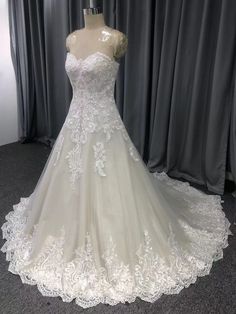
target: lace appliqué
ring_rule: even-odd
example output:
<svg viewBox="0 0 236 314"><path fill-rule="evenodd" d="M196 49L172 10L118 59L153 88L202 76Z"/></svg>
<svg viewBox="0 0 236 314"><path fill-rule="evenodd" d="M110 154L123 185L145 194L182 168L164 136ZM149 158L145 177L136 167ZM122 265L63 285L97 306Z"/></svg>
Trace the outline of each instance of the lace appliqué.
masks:
<svg viewBox="0 0 236 314"><path fill-rule="evenodd" d="M10 261L9 271L20 276L24 284L37 285L40 292L45 296L60 296L64 302L71 302L74 298L76 303L84 308L90 307L100 303L104 303L114 305L120 302L132 302L138 297L149 302L155 302L163 293L168 294L178 293L182 289L195 282L198 276L208 275L214 261L223 257L222 249L228 246L228 235L233 233L229 230L230 224L221 208L218 199L208 199L208 207L204 210L209 210L208 221L212 218L211 206L215 204L214 213L217 223L216 229L212 228L211 233L198 228L194 229L184 221L180 222L190 240L190 244L186 250L177 242L171 223L169 223L169 235L167 243L170 254L166 260L154 251L151 237L147 229L143 229L143 237L139 247L132 253L136 261L135 265L125 264L118 254L117 245L111 235L107 235L106 249L100 254L104 262L104 267L96 264L94 248L91 233L87 231L83 245L74 250L74 258L67 262L63 258L66 231L63 225L57 236L48 235L38 256L32 260L31 256L34 238L38 229L36 224L32 235L24 235L23 230L28 218L26 211L30 198L21 198L20 204L13 205L14 211L9 212L2 227L3 237L7 240L1 249L6 255L7 260ZM198 210L196 206L195 212ZM27 269L23 268L27 265Z"/></svg>
<svg viewBox="0 0 236 314"><path fill-rule="evenodd" d="M90 135L96 133L104 137L103 152L97 152L101 147L96 146L95 151L96 156L103 154L99 157L95 157L95 165L96 173L101 176L105 176L104 166L105 160L105 143L110 141L113 133L119 130L127 134L125 127L117 109L114 98L114 93L115 76L118 64L103 54L98 52L89 56L84 60L78 60L69 53L67 60L66 67L73 89L73 95L68 114L65 121L64 126L70 130L70 136L71 140L75 145L73 149L69 151L66 158L68 162L71 175L71 182L73 186L83 172L82 145L86 143ZM134 160L138 160L138 156L134 149L130 139L126 136L126 140L130 142L129 152Z"/></svg>
<svg viewBox="0 0 236 314"><path fill-rule="evenodd" d="M69 170L71 174L70 179L71 184L72 182L72 187L75 188L75 185L74 185L77 180L83 172L82 160L81 155L81 146L79 145L75 145L72 150L68 152L65 158L68 160L69 168Z"/></svg>
<svg viewBox="0 0 236 314"><path fill-rule="evenodd" d="M128 144L129 142L129 148L128 148L130 156L132 157L134 161L139 161L140 159L140 155L133 143L129 136L127 131L125 127L123 130L122 128L122 134L124 139Z"/></svg>
<svg viewBox="0 0 236 314"><path fill-rule="evenodd" d="M94 145L93 146L94 151L95 165L95 172L96 172L101 176L106 176L106 174L104 170L106 158L105 152L104 145L102 142L98 142Z"/></svg>
<svg viewBox="0 0 236 314"><path fill-rule="evenodd" d="M133 145L129 147L129 152L132 157L135 161L139 161L140 160L136 149L134 146L135 145Z"/></svg>

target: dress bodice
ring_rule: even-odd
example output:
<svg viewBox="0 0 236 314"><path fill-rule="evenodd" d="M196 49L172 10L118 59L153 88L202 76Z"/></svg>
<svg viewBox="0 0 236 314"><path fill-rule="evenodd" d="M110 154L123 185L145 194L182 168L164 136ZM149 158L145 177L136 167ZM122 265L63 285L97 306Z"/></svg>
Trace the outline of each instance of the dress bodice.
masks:
<svg viewBox="0 0 236 314"><path fill-rule="evenodd" d="M92 96L100 100L109 97L113 97L114 93L114 88L116 77L119 67L119 63L111 58L107 55L99 51L98 51L89 55L84 59L80 58L76 58L72 53L68 52L67 55L65 66L66 71L73 89L73 97L80 96L86 97L87 96L92 97Z"/></svg>

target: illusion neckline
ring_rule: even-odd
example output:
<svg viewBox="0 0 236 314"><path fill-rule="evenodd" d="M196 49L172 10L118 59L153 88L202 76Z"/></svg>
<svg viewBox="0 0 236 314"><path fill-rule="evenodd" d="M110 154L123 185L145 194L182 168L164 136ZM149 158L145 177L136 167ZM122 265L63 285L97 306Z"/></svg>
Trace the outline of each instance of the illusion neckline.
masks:
<svg viewBox="0 0 236 314"><path fill-rule="evenodd" d="M89 58L97 54L99 54L104 57L112 63L113 63L119 66L120 64L116 61L114 60L116 59L113 59L106 54L100 51L95 51L95 52L88 55L87 57L83 58L78 58L73 54L71 52L67 52L67 54L71 55L75 60L79 62L79 61L84 62Z"/></svg>

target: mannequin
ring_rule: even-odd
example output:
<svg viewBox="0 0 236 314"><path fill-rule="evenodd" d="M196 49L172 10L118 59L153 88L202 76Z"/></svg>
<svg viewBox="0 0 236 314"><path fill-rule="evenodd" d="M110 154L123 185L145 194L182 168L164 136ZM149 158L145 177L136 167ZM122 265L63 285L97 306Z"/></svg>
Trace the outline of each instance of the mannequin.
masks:
<svg viewBox="0 0 236 314"><path fill-rule="evenodd" d="M117 60L125 54L127 48L128 40L125 34L115 29L108 27L105 23L103 14L99 8L90 7L90 8L83 9L85 27L81 29L74 31L67 36L66 41L66 47L68 51L72 54L78 59L85 59L90 55L98 51L106 55L113 60Z"/></svg>

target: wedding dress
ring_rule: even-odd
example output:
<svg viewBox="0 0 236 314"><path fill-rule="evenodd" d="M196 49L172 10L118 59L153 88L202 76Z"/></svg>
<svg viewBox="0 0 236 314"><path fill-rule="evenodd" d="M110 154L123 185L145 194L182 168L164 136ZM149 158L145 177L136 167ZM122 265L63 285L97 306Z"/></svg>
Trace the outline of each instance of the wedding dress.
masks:
<svg viewBox="0 0 236 314"><path fill-rule="evenodd" d="M98 50L84 59L78 59L72 54L68 52L66 57L65 68L73 89L73 95L67 116L33 192L29 197L21 197L18 204L13 205L13 210L9 212L2 227L3 237L7 240L1 249L9 263L9 271L20 276L23 283L35 285L44 296L60 296L65 303L74 300L77 304L85 308L101 303L114 305L120 302L133 302L137 296L148 302L154 302L163 294L175 294L196 281L197 277L209 274L213 261L223 258L223 250L228 244L228 235L232 234L229 222L222 210L220 195L208 195L192 187L189 183L172 179L164 172L151 174L137 151L128 134L117 109L114 97L114 89L119 63Z"/></svg>

